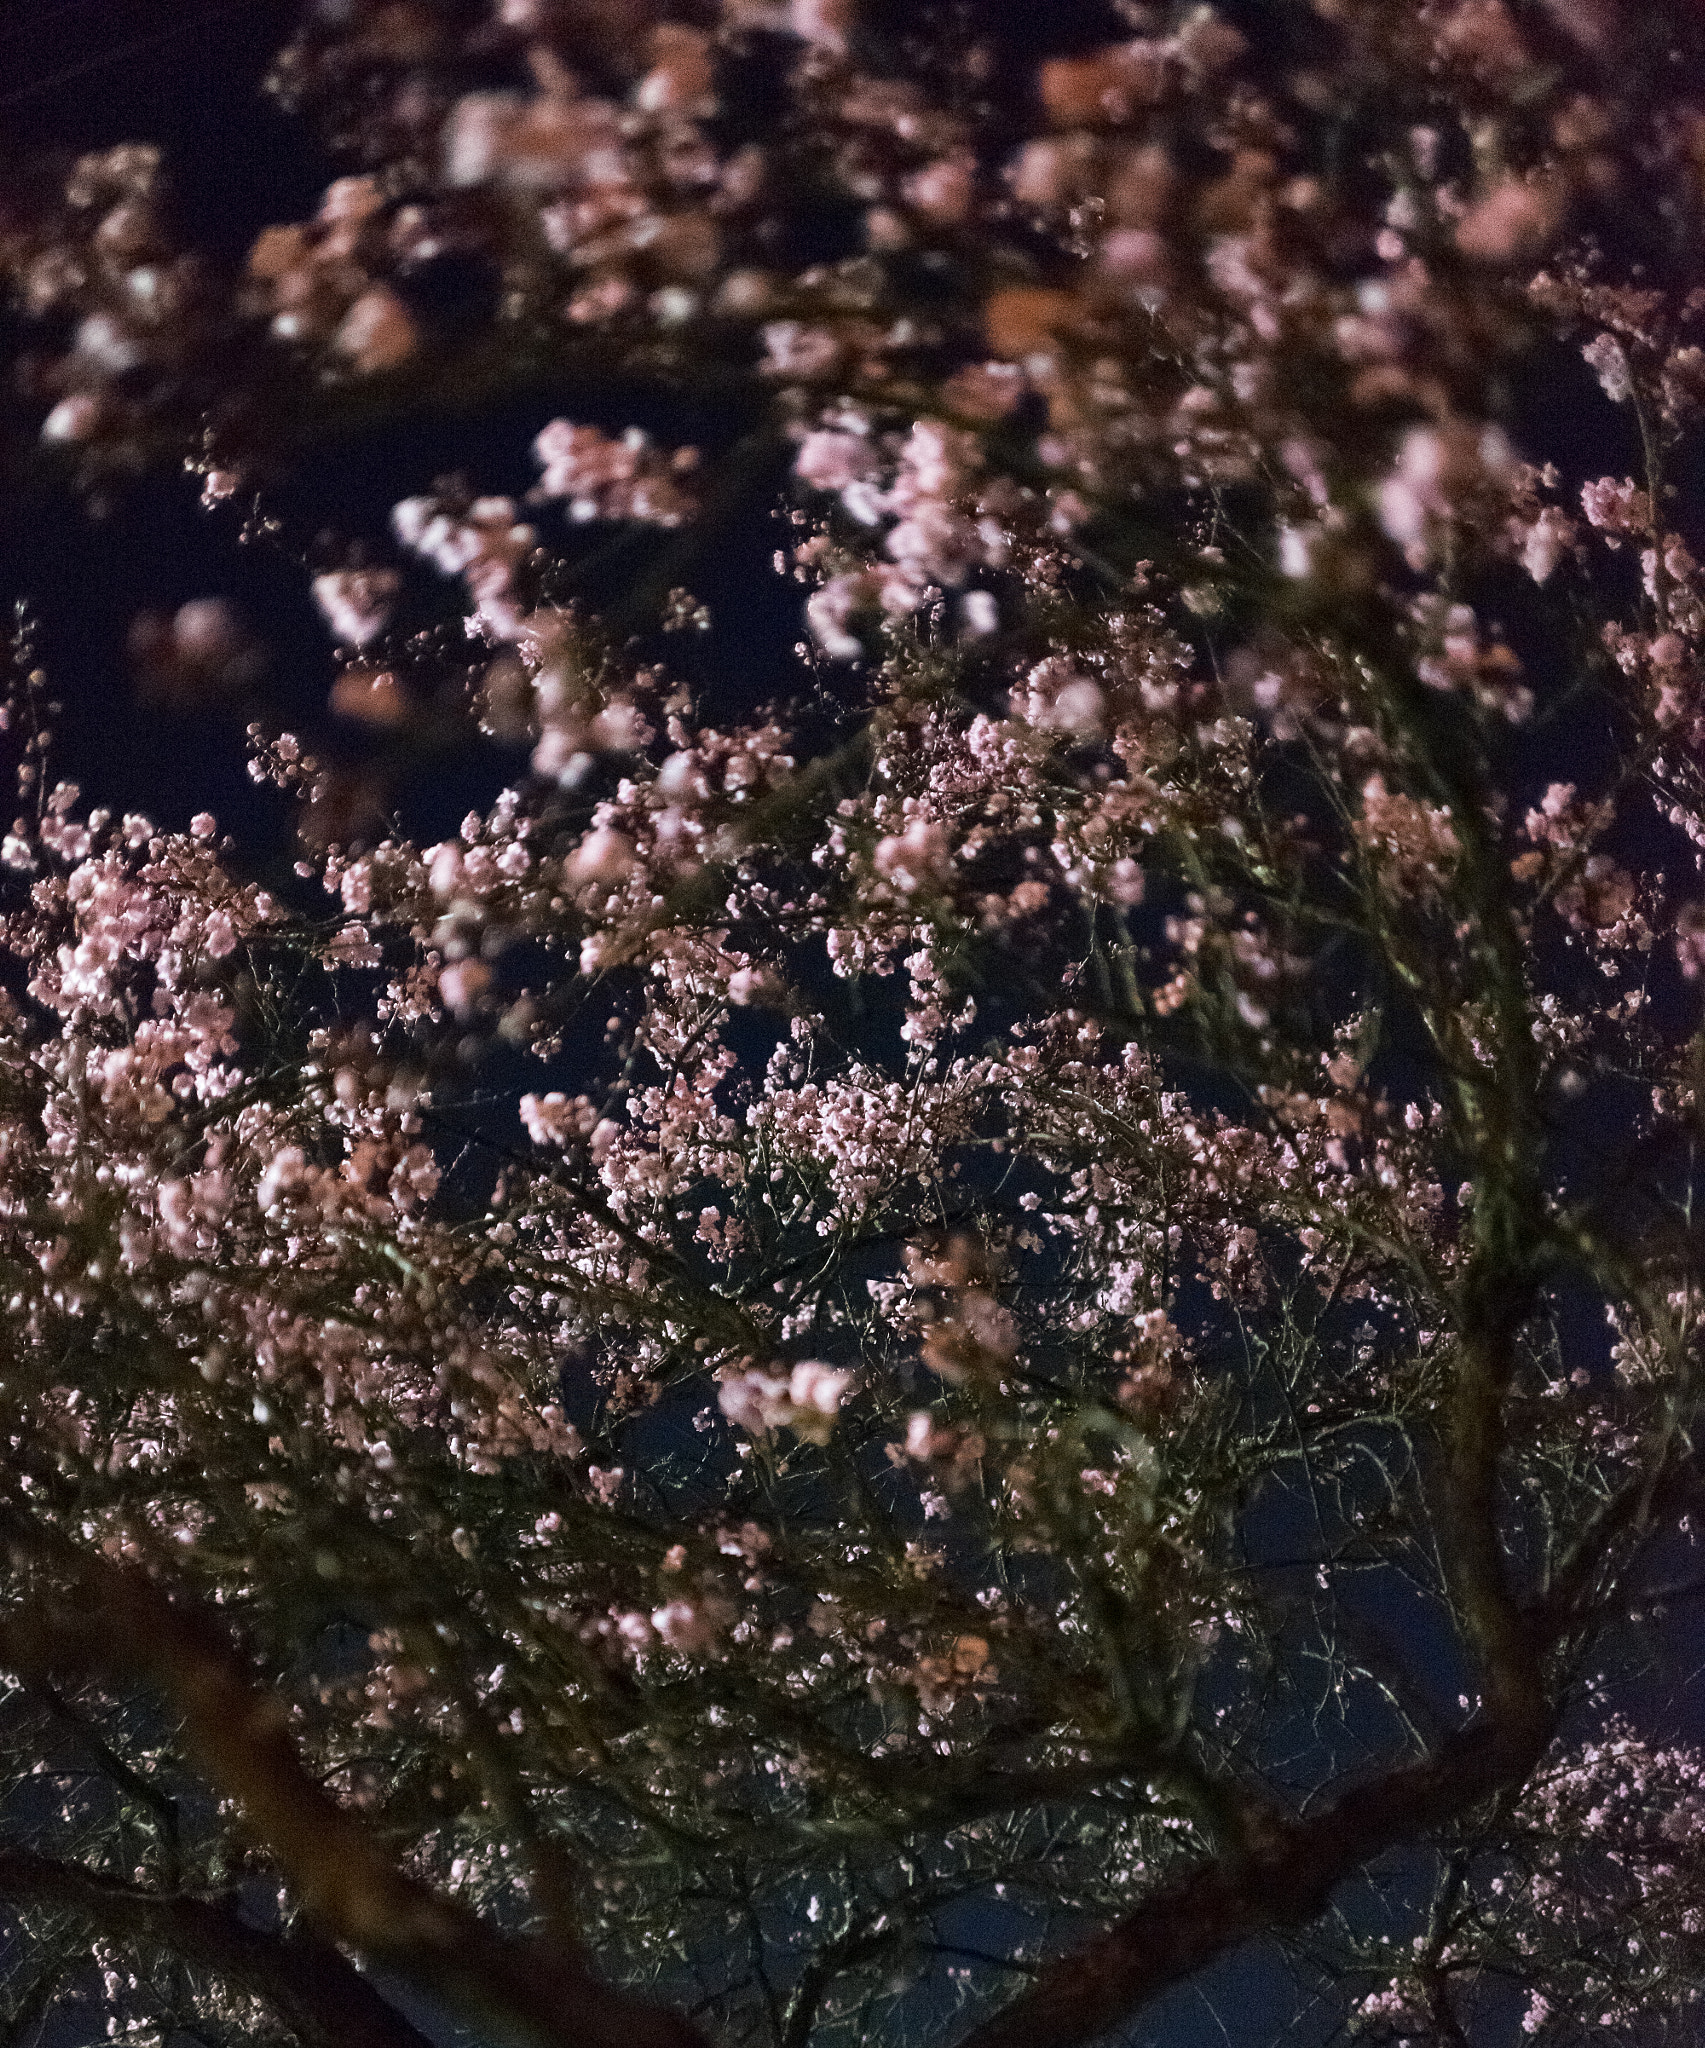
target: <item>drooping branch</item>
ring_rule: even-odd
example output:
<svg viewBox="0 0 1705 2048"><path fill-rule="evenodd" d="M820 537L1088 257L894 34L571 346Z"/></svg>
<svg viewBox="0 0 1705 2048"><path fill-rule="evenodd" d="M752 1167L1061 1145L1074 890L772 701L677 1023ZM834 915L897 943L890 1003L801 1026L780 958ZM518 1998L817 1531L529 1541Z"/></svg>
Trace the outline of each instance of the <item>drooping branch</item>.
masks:
<svg viewBox="0 0 1705 2048"><path fill-rule="evenodd" d="M696 2048L700 2037L684 2019L603 1984L578 1951L559 1941L516 1940L399 1871L363 1823L329 1795L305 1768L289 1730L285 1704L261 1691L229 1638L213 1621L136 1569L122 1568L55 1541L50 1550L60 1598L15 1611L0 1624L0 1658L25 1673L68 1669L137 1679L154 1685L183 1719L187 1752L213 1785L238 1805L250 1830L275 1859L318 1933L438 2000L495 2041L542 2048ZM41 1557L48 1544L28 1538L16 1547Z"/></svg>
<svg viewBox="0 0 1705 2048"><path fill-rule="evenodd" d="M307 1934L276 1935L251 1927L228 1907L212 1901L133 1889L91 1870L21 1849L0 1849L0 1898L15 1908L44 1908L71 1912L97 1934L144 1951L167 1952L188 1966L209 1971L231 1988L259 1997L311 2048L431 2048L427 2039L390 2005L336 1948Z"/></svg>

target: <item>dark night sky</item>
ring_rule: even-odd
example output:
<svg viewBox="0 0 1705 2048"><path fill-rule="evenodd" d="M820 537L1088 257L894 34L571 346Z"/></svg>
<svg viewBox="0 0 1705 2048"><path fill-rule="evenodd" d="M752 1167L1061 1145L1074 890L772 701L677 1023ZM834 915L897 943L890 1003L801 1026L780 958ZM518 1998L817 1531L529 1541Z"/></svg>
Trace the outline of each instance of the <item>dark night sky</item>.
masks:
<svg viewBox="0 0 1705 2048"><path fill-rule="evenodd" d="M97 523L52 483L10 494L0 511L7 598L25 597L41 621L41 649L64 709L61 767L101 800L143 808L174 824L203 803L259 826L242 765L240 721L192 722L137 707L123 650L130 621L140 608L220 592L241 601L269 641L288 633L279 654L287 668L316 650L300 577L283 562L233 545L232 527L201 518L184 479L150 479L120 499L110 517ZM129 140L156 140L171 166L174 212L185 239L235 264L257 227L310 211L327 172L308 133L260 96L259 81L295 16L294 0L65 0L43 6L6 0L0 8L0 149L11 162L44 154L61 159Z"/></svg>

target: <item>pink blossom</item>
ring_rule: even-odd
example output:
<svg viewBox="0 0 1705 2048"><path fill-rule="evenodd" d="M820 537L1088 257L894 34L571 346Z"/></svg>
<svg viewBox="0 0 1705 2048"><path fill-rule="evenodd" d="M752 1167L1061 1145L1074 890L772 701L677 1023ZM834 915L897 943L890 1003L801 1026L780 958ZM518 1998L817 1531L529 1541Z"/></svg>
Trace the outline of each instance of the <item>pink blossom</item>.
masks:
<svg viewBox="0 0 1705 2048"><path fill-rule="evenodd" d="M613 827L605 825L591 831L565 864L565 876L575 885L615 886L623 882L634 869L636 856L632 841Z"/></svg>
<svg viewBox="0 0 1705 2048"><path fill-rule="evenodd" d="M833 368L840 356L840 345L829 330L799 321L788 320L767 323L761 331L767 353L762 367L770 375L815 379Z"/></svg>
<svg viewBox="0 0 1705 2048"><path fill-rule="evenodd" d="M1675 927L1675 944L1677 956L1684 977L1690 981L1698 979L1705 970L1705 907L1695 904L1683 905L1677 913Z"/></svg>
<svg viewBox="0 0 1705 2048"><path fill-rule="evenodd" d="M1494 425L1475 430L1463 423L1442 429L1422 425L1409 430L1401 443L1395 469L1379 486L1377 500L1380 523L1390 538L1402 548L1412 567L1425 567L1440 528L1459 512L1464 493L1500 487L1512 472L1514 459L1506 435Z"/></svg>
<svg viewBox="0 0 1705 2048"><path fill-rule="evenodd" d="M40 431L43 440L49 442L76 442L88 440L98 432L107 414L107 409L100 399L91 393L72 393L57 403L45 417Z"/></svg>
<svg viewBox="0 0 1705 2048"><path fill-rule="evenodd" d="M853 572L833 578L809 599L806 606L807 619L813 635L826 654L837 660L853 660L863 654L863 644L848 628L848 622L855 612L871 602L876 590L875 578L864 572Z"/></svg>
<svg viewBox="0 0 1705 2048"><path fill-rule="evenodd" d="M867 441L861 436L846 432L817 429L804 437L795 461L795 473L813 488L826 491L840 491L848 484L867 475L873 465L873 457Z"/></svg>
<svg viewBox="0 0 1705 2048"><path fill-rule="evenodd" d="M939 823L918 815L898 834L888 835L877 843L872 860L877 873L905 894L940 885L950 874L950 855L946 835Z"/></svg>
<svg viewBox="0 0 1705 2048"><path fill-rule="evenodd" d="M1590 524L1606 533L1614 547L1622 536L1649 533L1651 523L1651 508L1647 494L1628 479L1601 477L1583 486L1581 494L1582 507Z"/></svg>
<svg viewBox="0 0 1705 2048"><path fill-rule="evenodd" d="M386 569L360 571L329 572L315 577L312 587L315 600L338 642L361 647L385 631L400 582L397 572Z"/></svg>
<svg viewBox="0 0 1705 2048"><path fill-rule="evenodd" d="M542 1096L527 1092L520 1099L519 1114L530 1138L536 1145L562 1147L587 1133L589 1114L582 1099L567 1097L559 1091L552 1091Z"/></svg>
<svg viewBox="0 0 1705 2048"><path fill-rule="evenodd" d="M388 289L380 288L363 293L350 308L332 336L332 345L364 375L395 371L415 354L420 345L419 329L402 298Z"/></svg>
<svg viewBox="0 0 1705 2048"><path fill-rule="evenodd" d="M1607 332L1598 335L1582 349L1582 355L1593 369L1606 395L1615 403L1625 403L1634 396L1634 387L1627 355L1621 343L1614 335Z"/></svg>
<svg viewBox="0 0 1705 2048"><path fill-rule="evenodd" d="M1538 257L1548 247L1560 226L1565 210L1565 194L1554 184L1508 177L1493 187L1458 222L1455 239L1459 250L1477 261L1495 264Z"/></svg>
<svg viewBox="0 0 1705 2048"><path fill-rule="evenodd" d="M651 1615L651 1625L661 1640L674 1650L686 1656L703 1657L716 1653L727 1622L726 1604L710 1600L675 1599L666 1603Z"/></svg>
<svg viewBox="0 0 1705 2048"><path fill-rule="evenodd" d="M817 1360L807 1360L796 1364L789 1375L788 1392L796 1416L831 1420L836 1415L853 1376L849 1371L835 1369Z"/></svg>
<svg viewBox="0 0 1705 2048"><path fill-rule="evenodd" d="M573 521L628 520L670 527L683 523L695 511L694 501L681 480L697 466L697 451L688 447L670 453L656 448L643 430L632 426L618 438L607 437L600 429L557 419L539 432L534 451L544 470L536 494L541 498L563 498Z"/></svg>
<svg viewBox="0 0 1705 2048"><path fill-rule="evenodd" d="M472 1014L480 998L492 983L492 971L486 963L473 957L450 962L441 970L438 981L439 991L447 1007L458 1017L466 1017Z"/></svg>

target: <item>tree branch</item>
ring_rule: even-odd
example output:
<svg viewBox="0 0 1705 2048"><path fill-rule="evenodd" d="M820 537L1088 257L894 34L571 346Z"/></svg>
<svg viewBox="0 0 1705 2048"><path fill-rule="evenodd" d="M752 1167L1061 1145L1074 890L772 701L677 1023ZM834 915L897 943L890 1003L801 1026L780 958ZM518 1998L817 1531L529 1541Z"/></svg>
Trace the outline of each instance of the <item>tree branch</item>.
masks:
<svg viewBox="0 0 1705 2048"><path fill-rule="evenodd" d="M963 2037L958 2048L1076 2048L1130 2017L1138 2007L1244 1942L1270 1931L1304 1925L1324 1910L1334 1886L1390 1847L1434 1829L1503 1787L1520 1782L1530 1773L1549 1734L1511 1733L1488 1717L1448 1739L1434 1755L1351 1790L1309 1819L1279 1824L1253 1853L1206 1862L1158 1890L1105 1934L1048 1965L1028 1991Z"/></svg>
<svg viewBox="0 0 1705 2048"><path fill-rule="evenodd" d="M390 2005L335 1947L305 1934L273 1935L251 1927L227 1907L209 1901L132 1889L86 1868L19 1849L0 1849L0 1898L12 1905L69 1911L118 1943L168 1952L186 1964L207 1970L232 1987L259 1997L312 2048L431 2048L431 2042Z"/></svg>
<svg viewBox="0 0 1705 2048"><path fill-rule="evenodd" d="M304 1767L291 1736L284 1701L259 1692L243 1659L220 1628L137 1569L116 1566L36 1530L16 1542L64 1575L57 1598L16 1611L0 1623L0 1658L26 1673L68 1668L133 1676L155 1685L183 1718L187 1752L215 1787L238 1804L250 1829L273 1856L319 1933L439 2000L495 2043L534 2048L701 2048L697 2031L675 2014L615 1990L595 1977L579 1950L560 1941L515 1939L399 1871L360 1820L330 1796Z"/></svg>

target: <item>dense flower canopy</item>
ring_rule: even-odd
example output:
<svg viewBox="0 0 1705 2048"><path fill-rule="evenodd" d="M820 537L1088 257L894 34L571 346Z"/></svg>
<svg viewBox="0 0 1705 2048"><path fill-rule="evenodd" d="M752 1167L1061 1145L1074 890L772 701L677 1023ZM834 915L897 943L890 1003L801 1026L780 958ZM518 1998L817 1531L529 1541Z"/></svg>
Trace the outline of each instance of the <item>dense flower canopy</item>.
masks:
<svg viewBox="0 0 1705 2048"><path fill-rule="evenodd" d="M1278 1955L1297 1997L1268 2027L1396 2043L1692 2037L1705 1952L1705 1752L1686 1678L1700 1484L1699 979L1705 968L1705 572L1697 477L1705 383L1705 14L1617 0L1308 0L1073 8L1053 22L853 0L319 0L271 80L339 159L315 217L266 227L238 276L179 243L162 154L138 142L19 180L0 205L19 437L98 512L150 469L183 471L213 534L292 549L321 628L323 718L284 723L258 627L218 594L134 622L136 688L180 713L245 703L254 782L300 804L300 841L271 868L239 822L92 810L54 764L62 676L19 609L4 730L20 812L0 846L0 1426L1 1900L14 2037L59 2012L136 2042L481 2043L1060 2043L1129 2037L1174 1986ZM528 484L417 469L378 531L299 543L277 506L338 435L479 406L532 408ZM493 794L449 834L412 829L406 765L490 742ZM692 591L727 552L760 564L749 619ZM766 619L780 618L782 687L753 686Z"/></svg>

